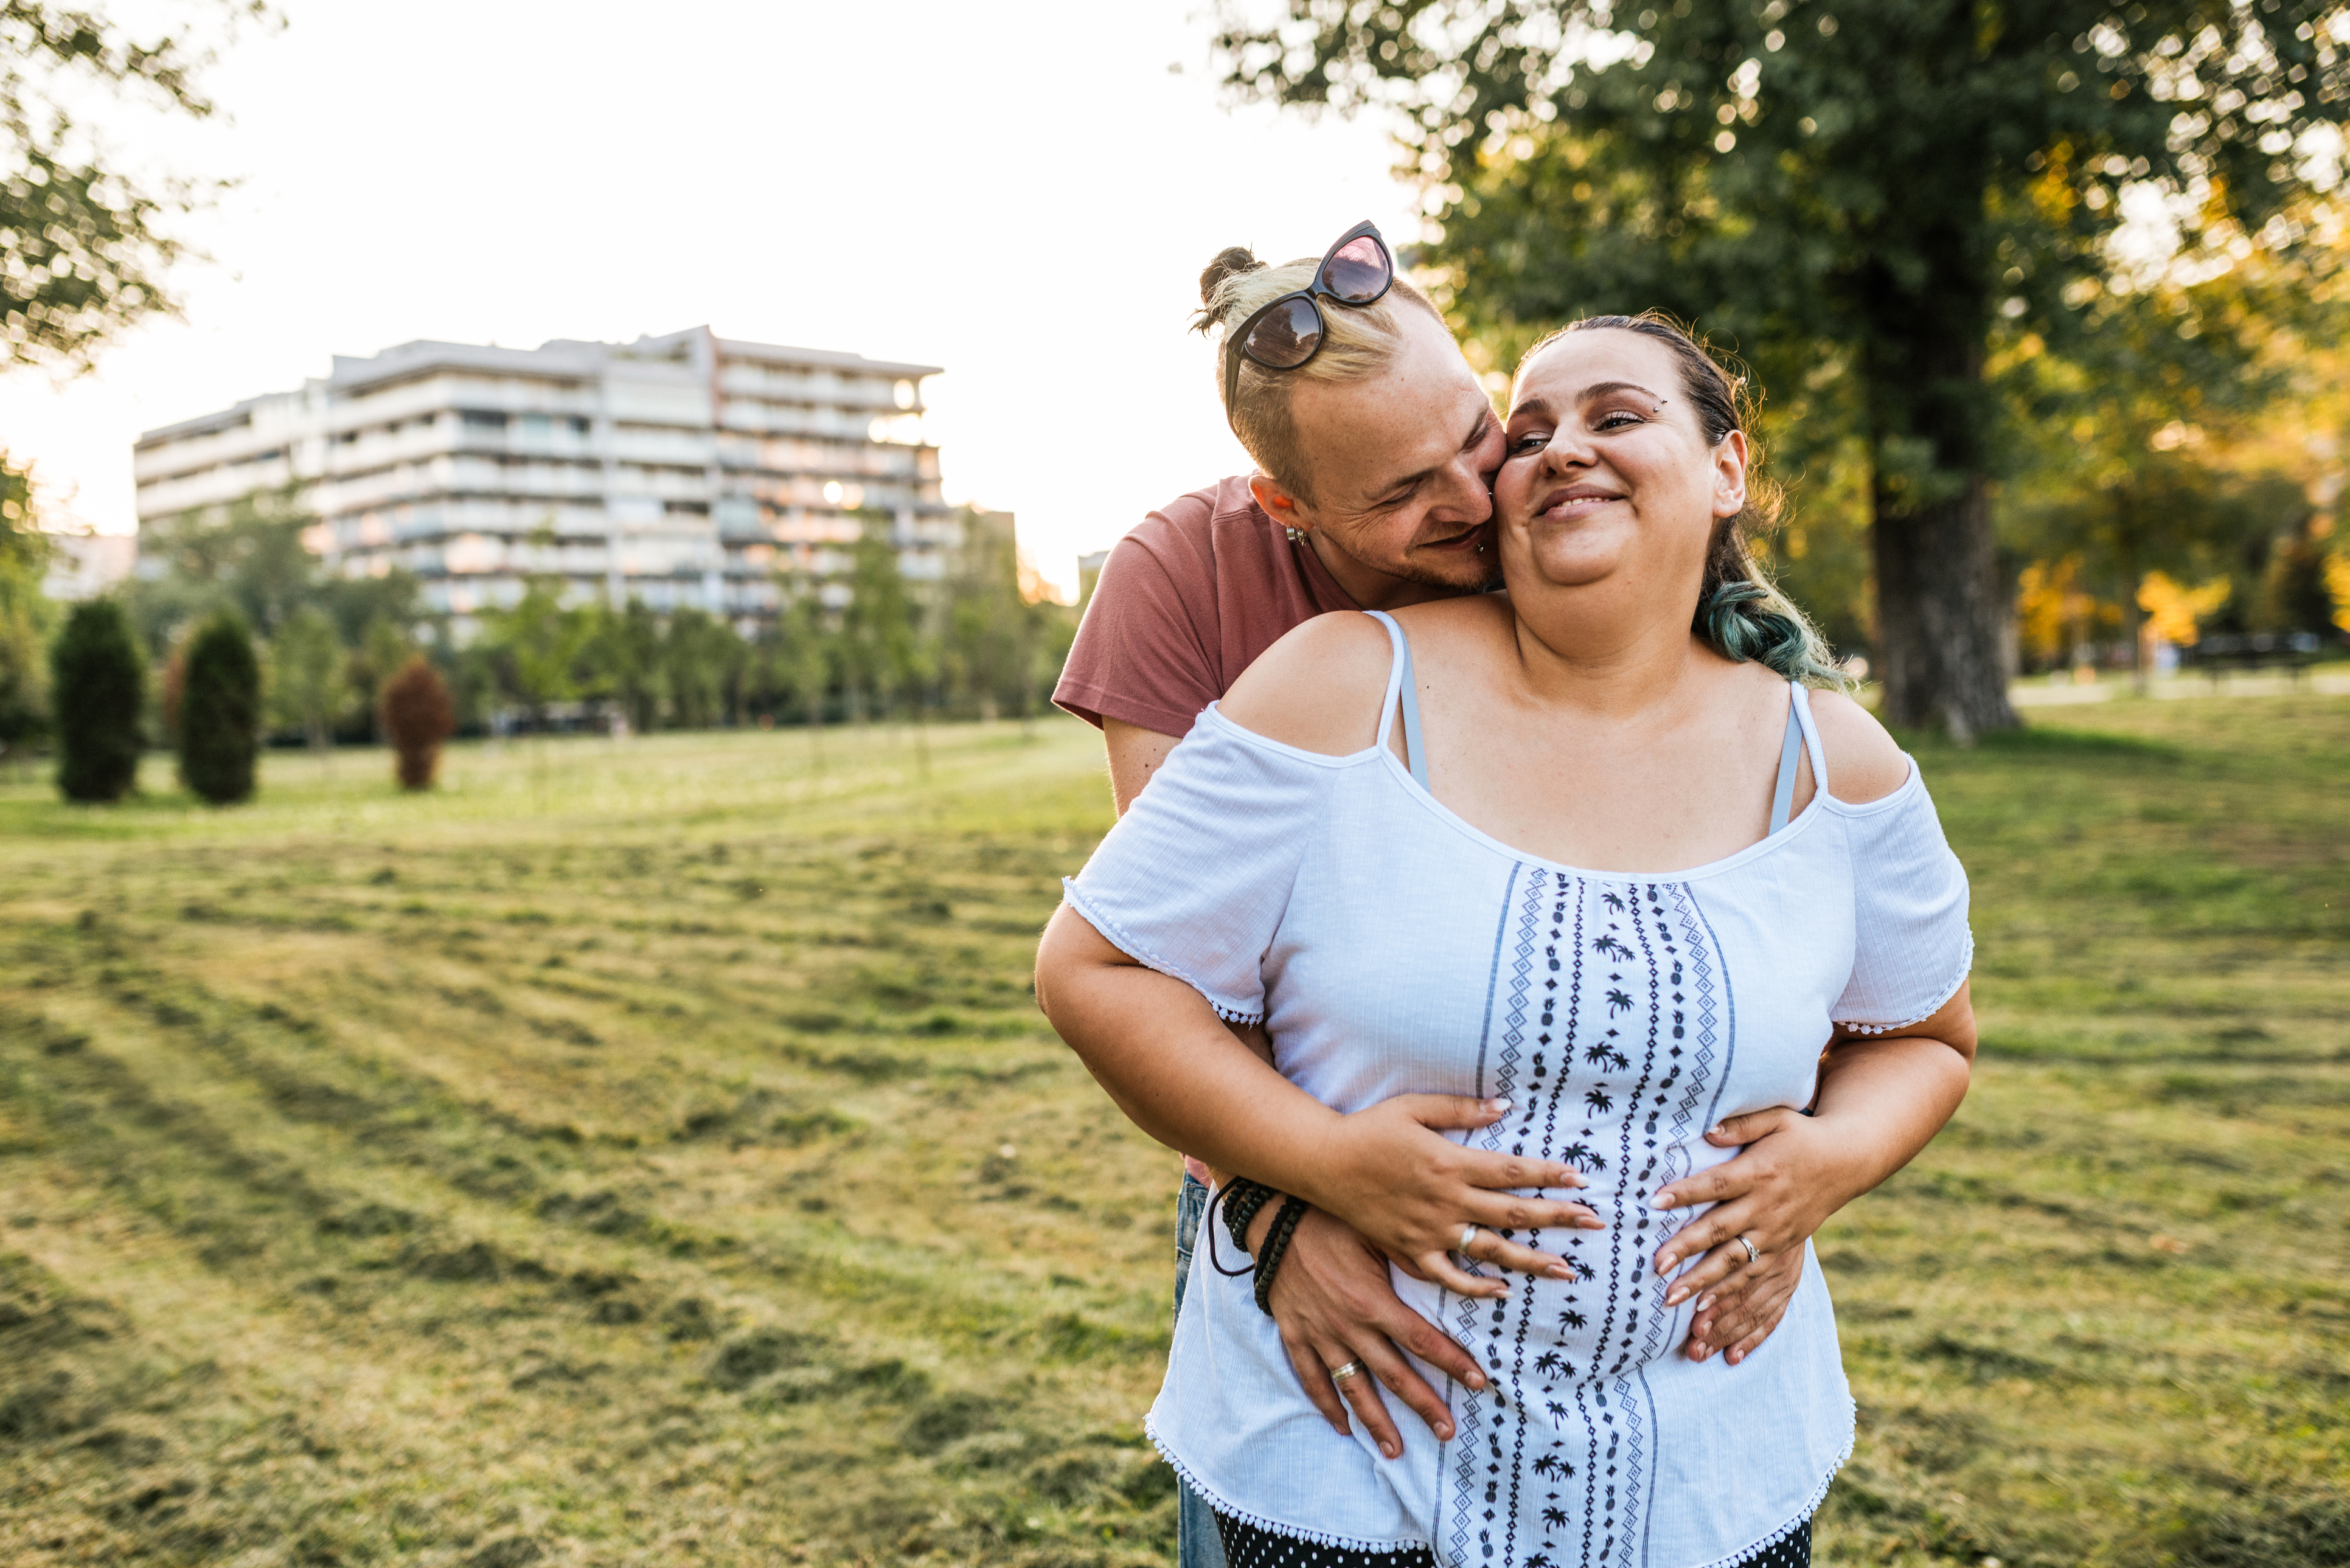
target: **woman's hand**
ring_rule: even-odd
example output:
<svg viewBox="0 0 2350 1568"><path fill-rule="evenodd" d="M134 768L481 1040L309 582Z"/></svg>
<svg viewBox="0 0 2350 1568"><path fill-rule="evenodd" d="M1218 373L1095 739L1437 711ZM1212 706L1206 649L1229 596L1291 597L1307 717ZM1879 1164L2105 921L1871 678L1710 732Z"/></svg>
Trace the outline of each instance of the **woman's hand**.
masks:
<svg viewBox="0 0 2350 1568"><path fill-rule="evenodd" d="M1734 1281L1716 1290L1693 1319L1684 1353L1691 1361L1703 1362L1718 1350L1725 1350L1725 1361L1732 1366L1740 1363L1770 1335L1782 1321L1804 1274L1804 1253L1799 1249L1765 1260L1733 1293Z"/></svg>
<svg viewBox="0 0 2350 1568"><path fill-rule="evenodd" d="M1781 1106L1728 1119L1706 1136L1717 1147L1744 1146L1742 1153L1720 1167L1665 1186L1652 1200L1662 1210L1711 1202L1716 1206L1666 1241L1654 1261L1661 1276L1698 1260L1668 1291L1667 1305L1695 1298L1699 1303L1688 1352L1697 1361L1726 1345L1734 1366L1774 1330L1800 1278L1803 1244L1836 1211L1904 1167L1946 1123L1965 1095L1976 1043L1970 987L1965 981L1936 1013L1893 1037L1837 1036L1824 1060L1812 1116Z"/></svg>
<svg viewBox="0 0 2350 1568"><path fill-rule="evenodd" d="M1435 1129L1481 1129L1508 1113L1506 1103L1446 1096L1400 1096L1353 1115L1341 1116L1290 1083L1222 1021L1197 989L1137 963L1065 903L1050 920L1038 951L1037 1000L1058 1032L1129 1118L1146 1133L1220 1169L1251 1177L1345 1220L1400 1267L1463 1295L1491 1297L1508 1293L1504 1282L1463 1272L1448 1254L1464 1244L1477 1262L1562 1279L1575 1277L1565 1261L1495 1234L1497 1230L1603 1228L1588 1206L1519 1193L1585 1186L1585 1179L1569 1165L1465 1148Z"/></svg>
<svg viewBox="0 0 2350 1568"><path fill-rule="evenodd" d="M1586 1205L1523 1193L1588 1184L1571 1165L1465 1147L1441 1136L1440 1129L1482 1129L1509 1114L1509 1102L1448 1096L1399 1096L1336 1120L1325 1127L1313 1165L1314 1179L1301 1196L1354 1228L1366 1241L1417 1276L1461 1295L1491 1298L1508 1293L1504 1280L1466 1272L1454 1261L1466 1227L1477 1228L1463 1255L1498 1268L1563 1280L1576 1277L1565 1261L1499 1234L1551 1229L1604 1229L1604 1221Z"/></svg>
<svg viewBox="0 0 2350 1568"><path fill-rule="evenodd" d="M1717 1206L1679 1231L1657 1254L1656 1269L1666 1276L1693 1258L1699 1261L1667 1291L1668 1307L1695 1298L1699 1303L1687 1353L1701 1361L1717 1349L1728 1348L1727 1362L1735 1366L1776 1326L1802 1273L1804 1244L1835 1210L1864 1189L1870 1162L1855 1162L1847 1144L1820 1134L1817 1119L1781 1107L1729 1119L1706 1136L1716 1147L1744 1145L1743 1153L1723 1165L1669 1185L1656 1196L1656 1207L1675 1210L1710 1201ZM1750 1259L1746 1241L1762 1256Z"/></svg>

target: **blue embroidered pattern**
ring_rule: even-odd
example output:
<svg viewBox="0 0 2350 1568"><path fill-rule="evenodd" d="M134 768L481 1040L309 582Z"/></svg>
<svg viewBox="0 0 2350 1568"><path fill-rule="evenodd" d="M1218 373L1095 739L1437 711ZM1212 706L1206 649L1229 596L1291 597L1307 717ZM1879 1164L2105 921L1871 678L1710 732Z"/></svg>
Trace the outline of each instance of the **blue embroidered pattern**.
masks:
<svg viewBox="0 0 2350 1568"><path fill-rule="evenodd" d="M1654 1417L1643 1370L1678 1338L1688 1306L1668 1312L1648 1258L1686 1216L1650 1210L1648 1195L1692 1168L1687 1145L1707 1127L1731 1055L1721 1022L1729 1000L1717 945L1686 884L1596 881L1519 865L1496 939L1495 971L1503 988L1490 1079L1481 1066L1477 1093L1511 1098L1512 1115L1470 1139L1475 1147L1570 1162L1592 1179L1585 1196L1612 1222L1605 1231L1533 1232L1519 1239L1567 1257L1582 1273L1575 1282L1519 1279L1501 1302L1449 1296L1443 1303L1452 1331L1493 1377L1482 1395L1457 1386L1440 1556L1461 1568L1640 1568L1644 1561L1654 1477Z"/></svg>

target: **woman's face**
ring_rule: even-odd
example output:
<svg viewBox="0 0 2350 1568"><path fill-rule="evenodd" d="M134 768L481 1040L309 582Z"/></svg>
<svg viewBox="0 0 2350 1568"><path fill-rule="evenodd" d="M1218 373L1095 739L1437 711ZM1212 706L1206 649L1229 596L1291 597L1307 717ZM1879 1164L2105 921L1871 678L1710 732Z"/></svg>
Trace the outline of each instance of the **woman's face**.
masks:
<svg viewBox="0 0 2350 1568"><path fill-rule="evenodd" d="M1493 483L1502 565L1513 590L1538 583L1579 587L1613 580L1613 586L1687 611L1686 600L1701 578L1706 550L1718 520L1735 514L1744 504L1746 442L1739 431L1710 444L1683 384L1674 353L1666 344L1635 331L1609 328L1571 333L1543 349L1520 373L1505 432L1507 456Z"/></svg>

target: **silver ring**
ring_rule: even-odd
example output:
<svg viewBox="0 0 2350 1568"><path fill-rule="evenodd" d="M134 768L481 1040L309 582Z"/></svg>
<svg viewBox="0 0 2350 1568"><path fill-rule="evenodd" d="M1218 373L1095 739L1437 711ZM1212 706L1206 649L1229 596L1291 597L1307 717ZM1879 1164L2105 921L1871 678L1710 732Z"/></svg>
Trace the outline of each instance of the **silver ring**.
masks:
<svg viewBox="0 0 2350 1568"><path fill-rule="evenodd" d="M1752 1241L1742 1233L1734 1238L1745 1248L1749 1255L1750 1264L1759 1262L1763 1255L1756 1248Z"/></svg>
<svg viewBox="0 0 2350 1568"><path fill-rule="evenodd" d="M1466 1257L1471 1255L1469 1250L1481 1228L1473 1223L1465 1226L1453 1251L1460 1255Z"/></svg>
<svg viewBox="0 0 2350 1568"><path fill-rule="evenodd" d="M1365 1370L1358 1361L1351 1360L1342 1366L1330 1370L1329 1375L1335 1383L1342 1383L1347 1379L1359 1376Z"/></svg>

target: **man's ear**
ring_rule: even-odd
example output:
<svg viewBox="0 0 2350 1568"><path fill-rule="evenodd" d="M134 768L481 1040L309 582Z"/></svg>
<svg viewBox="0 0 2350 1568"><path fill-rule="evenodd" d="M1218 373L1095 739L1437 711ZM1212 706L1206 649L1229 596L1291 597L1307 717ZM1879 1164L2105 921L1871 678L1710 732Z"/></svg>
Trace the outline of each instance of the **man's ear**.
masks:
<svg viewBox="0 0 2350 1568"><path fill-rule="evenodd" d="M1300 501L1269 476L1260 473L1251 477L1250 489L1254 499L1275 523L1302 531L1311 530L1312 524Z"/></svg>

